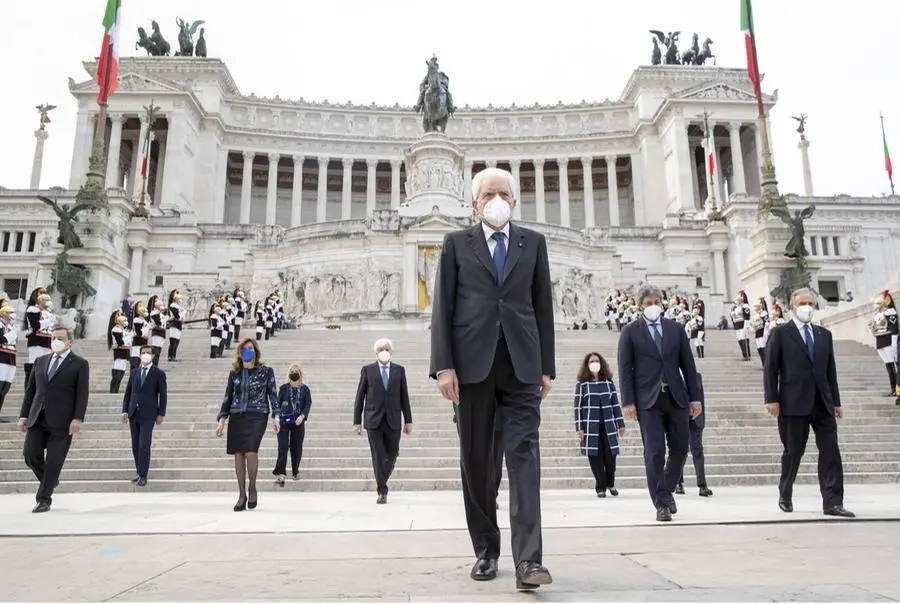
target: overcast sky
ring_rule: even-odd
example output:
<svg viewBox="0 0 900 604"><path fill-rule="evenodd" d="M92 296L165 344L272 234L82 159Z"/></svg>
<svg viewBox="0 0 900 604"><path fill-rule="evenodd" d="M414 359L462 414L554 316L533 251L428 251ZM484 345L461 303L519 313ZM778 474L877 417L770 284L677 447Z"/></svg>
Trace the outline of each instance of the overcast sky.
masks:
<svg viewBox="0 0 900 604"><path fill-rule="evenodd" d="M318 100L414 104L427 59L435 52L448 75L457 105L495 105L616 100L634 67L649 63L651 44L648 29L675 30L713 38L719 66L745 67L743 38L739 28L739 0L665 1L556 0L552 2L488 1L255 0L249 3L214 0L123 0L123 55L134 55L135 29L157 19L174 48L177 44L176 15L188 21L204 19L210 56L225 60L242 93ZM815 194L881 195L889 190L882 152L879 112L884 111L888 138L900 159L900 112L896 36L900 5L896 0L862 0L827 3L814 0L754 0L759 58L767 93L779 88L779 103L772 115L775 158L783 192L802 192L802 175L793 115L806 112ZM98 55L102 36L101 19L106 0L44 0L33 2L0 1L0 54L3 58L4 93L0 97L0 187L28 188L37 121L36 104L56 104L45 153L42 187L67 184L75 126L75 104L67 88L68 75L80 82L89 78L80 62Z"/></svg>

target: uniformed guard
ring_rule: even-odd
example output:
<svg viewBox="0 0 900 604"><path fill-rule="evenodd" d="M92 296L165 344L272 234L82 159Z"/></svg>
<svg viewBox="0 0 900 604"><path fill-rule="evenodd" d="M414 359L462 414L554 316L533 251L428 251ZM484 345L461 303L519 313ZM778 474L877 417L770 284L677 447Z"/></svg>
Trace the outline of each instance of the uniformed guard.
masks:
<svg viewBox="0 0 900 604"><path fill-rule="evenodd" d="M739 290L734 302L731 312L731 317L733 326L742 355L743 361L749 361L751 358L750 348L747 330L747 324L750 320L751 316L751 310L746 293L743 290Z"/></svg>
<svg viewBox="0 0 900 604"><path fill-rule="evenodd" d="M888 290L883 290L874 301L875 314L869 323L869 327L875 339L875 346L879 357L884 364L889 377L890 385L890 396L900 397L900 384L898 384L897 357L898 325L898 316L892 296Z"/></svg>

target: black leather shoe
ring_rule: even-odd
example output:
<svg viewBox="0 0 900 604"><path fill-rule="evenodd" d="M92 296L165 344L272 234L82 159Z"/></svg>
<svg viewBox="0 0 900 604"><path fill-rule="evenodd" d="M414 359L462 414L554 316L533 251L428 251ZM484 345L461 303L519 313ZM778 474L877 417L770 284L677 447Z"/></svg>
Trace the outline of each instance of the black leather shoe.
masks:
<svg viewBox="0 0 900 604"><path fill-rule="evenodd" d="M679 483L676 485L675 492L676 494L683 495L685 494L685 489L684 491L683 483Z"/></svg>
<svg viewBox="0 0 900 604"><path fill-rule="evenodd" d="M659 522L669 522L673 519L669 509L666 507L661 507L657 509L656 520Z"/></svg>
<svg viewBox="0 0 900 604"><path fill-rule="evenodd" d="M498 563L496 559L487 558L487 559L478 559L471 570L470 575L471 579L478 581L487 581L495 579L498 573Z"/></svg>
<svg viewBox="0 0 900 604"><path fill-rule="evenodd" d="M793 506L791 501L784 499L780 499L778 503L779 508L784 512L789 513L793 512Z"/></svg>
<svg viewBox="0 0 900 604"><path fill-rule="evenodd" d="M699 496L702 497L709 497L713 496L713 494L712 490L707 487L700 487L699 490Z"/></svg>
<svg viewBox="0 0 900 604"><path fill-rule="evenodd" d="M667 506L670 514L673 515L677 514L678 511L677 506L674 500Z"/></svg>
<svg viewBox="0 0 900 604"><path fill-rule="evenodd" d="M379 494L377 498L376 503L379 504L386 504L387 502L387 495L385 494Z"/></svg>
<svg viewBox="0 0 900 604"><path fill-rule="evenodd" d="M143 487L147 486L147 478L145 477L140 477L136 483L137 487Z"/></svg>
<svg viewBox="0 0 900 604"><path fill-rule="evenodd" d="M605 498L606 496L606 492L605 490L601 490L596 492L598 498Z"/></svg>
<svg viewBox="0 0 900 604"><path fill-rule="evenodd" d="M548 570L540 564L535 562L525 561L519 564L516 570L516 588L519 590L533 590L543 585L548 585L552 583L552 578Z"/></svg>
<svg viewBox="0 0 900 604"><path fill-rule="evenodd" d="M823 513L828 516L831 516L847 518L855 518L855 514L852 512L846 509L841 505L838 505L823 509Z"/></svg>
<svg viewBox="0 0 900 604"><path fill-rule="evenodd" d="M130 479L130 482L135 483L139 482L140 476L136 475Z"/></svg>
<svg viewBox="0 0 900 604"><path fill-rule="evenodd" d="M51 503L46 501L42 501L37 503L35 507L33 508L32 513L44 513L50 511L51 507Z"/></svg>
<svg viewBox="0 0 900 604"><path fill-rule="evenodd" d="M619 494L618 490L612 487L611 486L608 490L610 495L614 497L617 497Z"/></svg>

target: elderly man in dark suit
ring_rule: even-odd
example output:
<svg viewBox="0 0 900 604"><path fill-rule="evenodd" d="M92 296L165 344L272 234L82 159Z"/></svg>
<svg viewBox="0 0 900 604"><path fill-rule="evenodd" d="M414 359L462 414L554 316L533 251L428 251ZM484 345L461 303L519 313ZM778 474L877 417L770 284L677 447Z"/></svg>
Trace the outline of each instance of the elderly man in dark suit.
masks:
<svg viewBox="0 0 900 604"><path fill-rule="evenodd" d="M355 401L353 422L356 432L361 435L364 427L367 431L377 488L377 504L387 504L388 481L394 469L399 453L401 431L408 435L412 432L411 410L405 368L392 362L392 342L386 338L380 338L374 345L377 362L366 365L362 368Z"/></svg>
<svg viewBox="0 0 900 604"><path fill-rule="evenodd" d="M141 347L139 367L132 371L124 395L122 407L122 422L130 425L132 449L137 475L131 480L140 487L146 486L150 462L153 431L154 427L163 423L166 414L167 398L167 382L165 372L153 365L153 351L151 346L147 345Z"/></svg>
<svg viewBox="0 0 900 604"><path fill-rule="evenodd" d="M553 582L550 573L542 564L539 433L541 400L548 395L555 372L555 342L553 304L547 245L543 234L509 223L516 201L515 180L509 172L492 167L479 172L472 181L473 208L481 222L473 227L445 235L435 284L431 329L431 378L436 379L443 397L457 404L463 496L469 532L477 560L469 576L476 581L495 579L500 551L500 531L497 523L495 454L493 448L496 420L501 422L510 489L510 520L517 589L530 590Z"/></svg>
<svg viewBox="0 0 900 604"><path fill-rule="evenodd" d="M768 341L764 372L764 386L766 406L769 413L776 418L783 449L779 487L779 507L785 514L793 511L792 490L807 443L810 427L814 431L818 453L818 474L824 515L852 518L854 514L843 507L844 486L842 464L837 435L837 420L843 416L837 379L832 334L825 328L811 323L815 302L813 292L808 289L799 289L792 294L791 307L793 318L772 331Z"/></svg>
<svg viewBox="0 0 900 604"><path fill-rule="evenodd" d="M40 482L33 513L43 513L51 509L53 491L58 486L59 478L74 434L78 433L85 416L88 402L90 371L88 361L71 351L73 340L72 333L67 328L55 328L52 333L51 347L52 353L37 359L27 381L17 429L26 434L23 452L26 463Z"/></svg>
<svg viewBox="0 0 900 604"><path fill-rule="evenodd" d="M690 343L684 329L677 322L661 317L660 288L645 284L636 297L642 310L642 317L623 328L619 341L618 356L621 400L625 417L639 422L644 449L644 459L648 487L656 512L656 521L670 521L678 509L672 495L685 462L690 438L689 425L690 418L699 415L702 411L699 382ZM666 467L667 440L669 452L669 463Z"/></svg>

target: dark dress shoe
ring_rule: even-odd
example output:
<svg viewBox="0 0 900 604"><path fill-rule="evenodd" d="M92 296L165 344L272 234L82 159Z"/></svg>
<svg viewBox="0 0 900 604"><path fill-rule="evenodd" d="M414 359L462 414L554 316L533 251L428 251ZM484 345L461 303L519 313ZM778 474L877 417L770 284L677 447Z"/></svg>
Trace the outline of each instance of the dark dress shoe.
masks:
<svg viewBox="0 0 900 604"><path fill-rule="evenodd" d="M828 516L831 516L847 518L855 518L855 514L852 512L846 509L842 505L838 505L823 509L823 513Z"/></svg>
<svg viewBox="0 0 900 604"><path fill-rule="evenodd" d="M699 496L702 497L709 497L713 496L713 494L712 490L707 487L704 486L699 488Z"/></svg>
<svg viewBox="0 0 900 604"><path fill-rule="evenodd" d="M256 492L250 491L247 502L247 509L252 510L256 508L258 504L258 497Z"/></svg>
<svg viewBox="0 0 900 604"><path fill-rule="evenodd" d="M487 581L495 579L498 573L498 563L496 559L478 559L470 572L471 579L478 581Z"/></svg>
<svg viewBox="0 0 900 604"><path fill-rule="evenodd" d="M673 500L667 507L670 514L673 515L677 514L678 511L677 506L674 500Z"/></svg>
<svg viewBox="0 0 900 604"><path fill-rule="evenodd" d="M130 479L130 482L135 483L136 483L140 480L140 476L136 475Z"/></svg>
<svg viewBox="0 0 900 604"><path fill-rule="evenodd" d="M618 490L612 487L611 486L608 490L610 495L614 497L617 497L619 494Z"/></svg>
<svg viewBox="0 0 900 604"><path fill-rule="evenodd" d="M240 512L245 510L247 505L247 499L246 495L241 495L236 503L233 508L234 512Z"/></svg>
<svg viewBox="0 0 900 604"><path fill-rule="evenodd" d="M552 583L552 578L548 570L540 564L535 562L525 561L519 564L516 570L516 588L519 590L533 590L543 585L548 585Z"/></svg>
<svg viewBox="0 0 900 604"><path fill-rule="evenodd" d="M387 502L387 495L385 494L379 494L377 498L376 503L379 504L386 504Z"/></svg>
<svg viewBox="0 0 900 604"><path fill-rule="evenodd" d="M35 507L33 508L32 513L44 513L50 511L51 507L51 503L46 501L42 501L37 503Z"/></svg>
<svg viewBox="0 0 900 604"><path fill-rule="evenodd" d="M686 494L682 483L678 483L676 486L675 491L676 494L682 495Z"/></svg>
<svg viewBox="0 0 900 604"><path fill-rule="evenodd" d="M780 499L778 503L779 508L785 513L789 513L793 512L793 506L791 500Z"/></svg>
<svg viewBox="0 0 900 604"><path fill-rule="evenodd" d="M596 492L598 498L605 498L606 496L606 492L605 490L601 490Z"/></svg>
<svg viewBox="0 0 900 604"><path fill-rule="evenodd" d="M136 483L137 487L143 487L147 486L147 478L145 477L140 477Z"/></svg>
<svg viewBox="0 0 900 604"><path fill-rule="evenodd" d="M657 509L656 520L659 522L669 522L673 519L669 509L666 507L661 507Z"/></svg>

